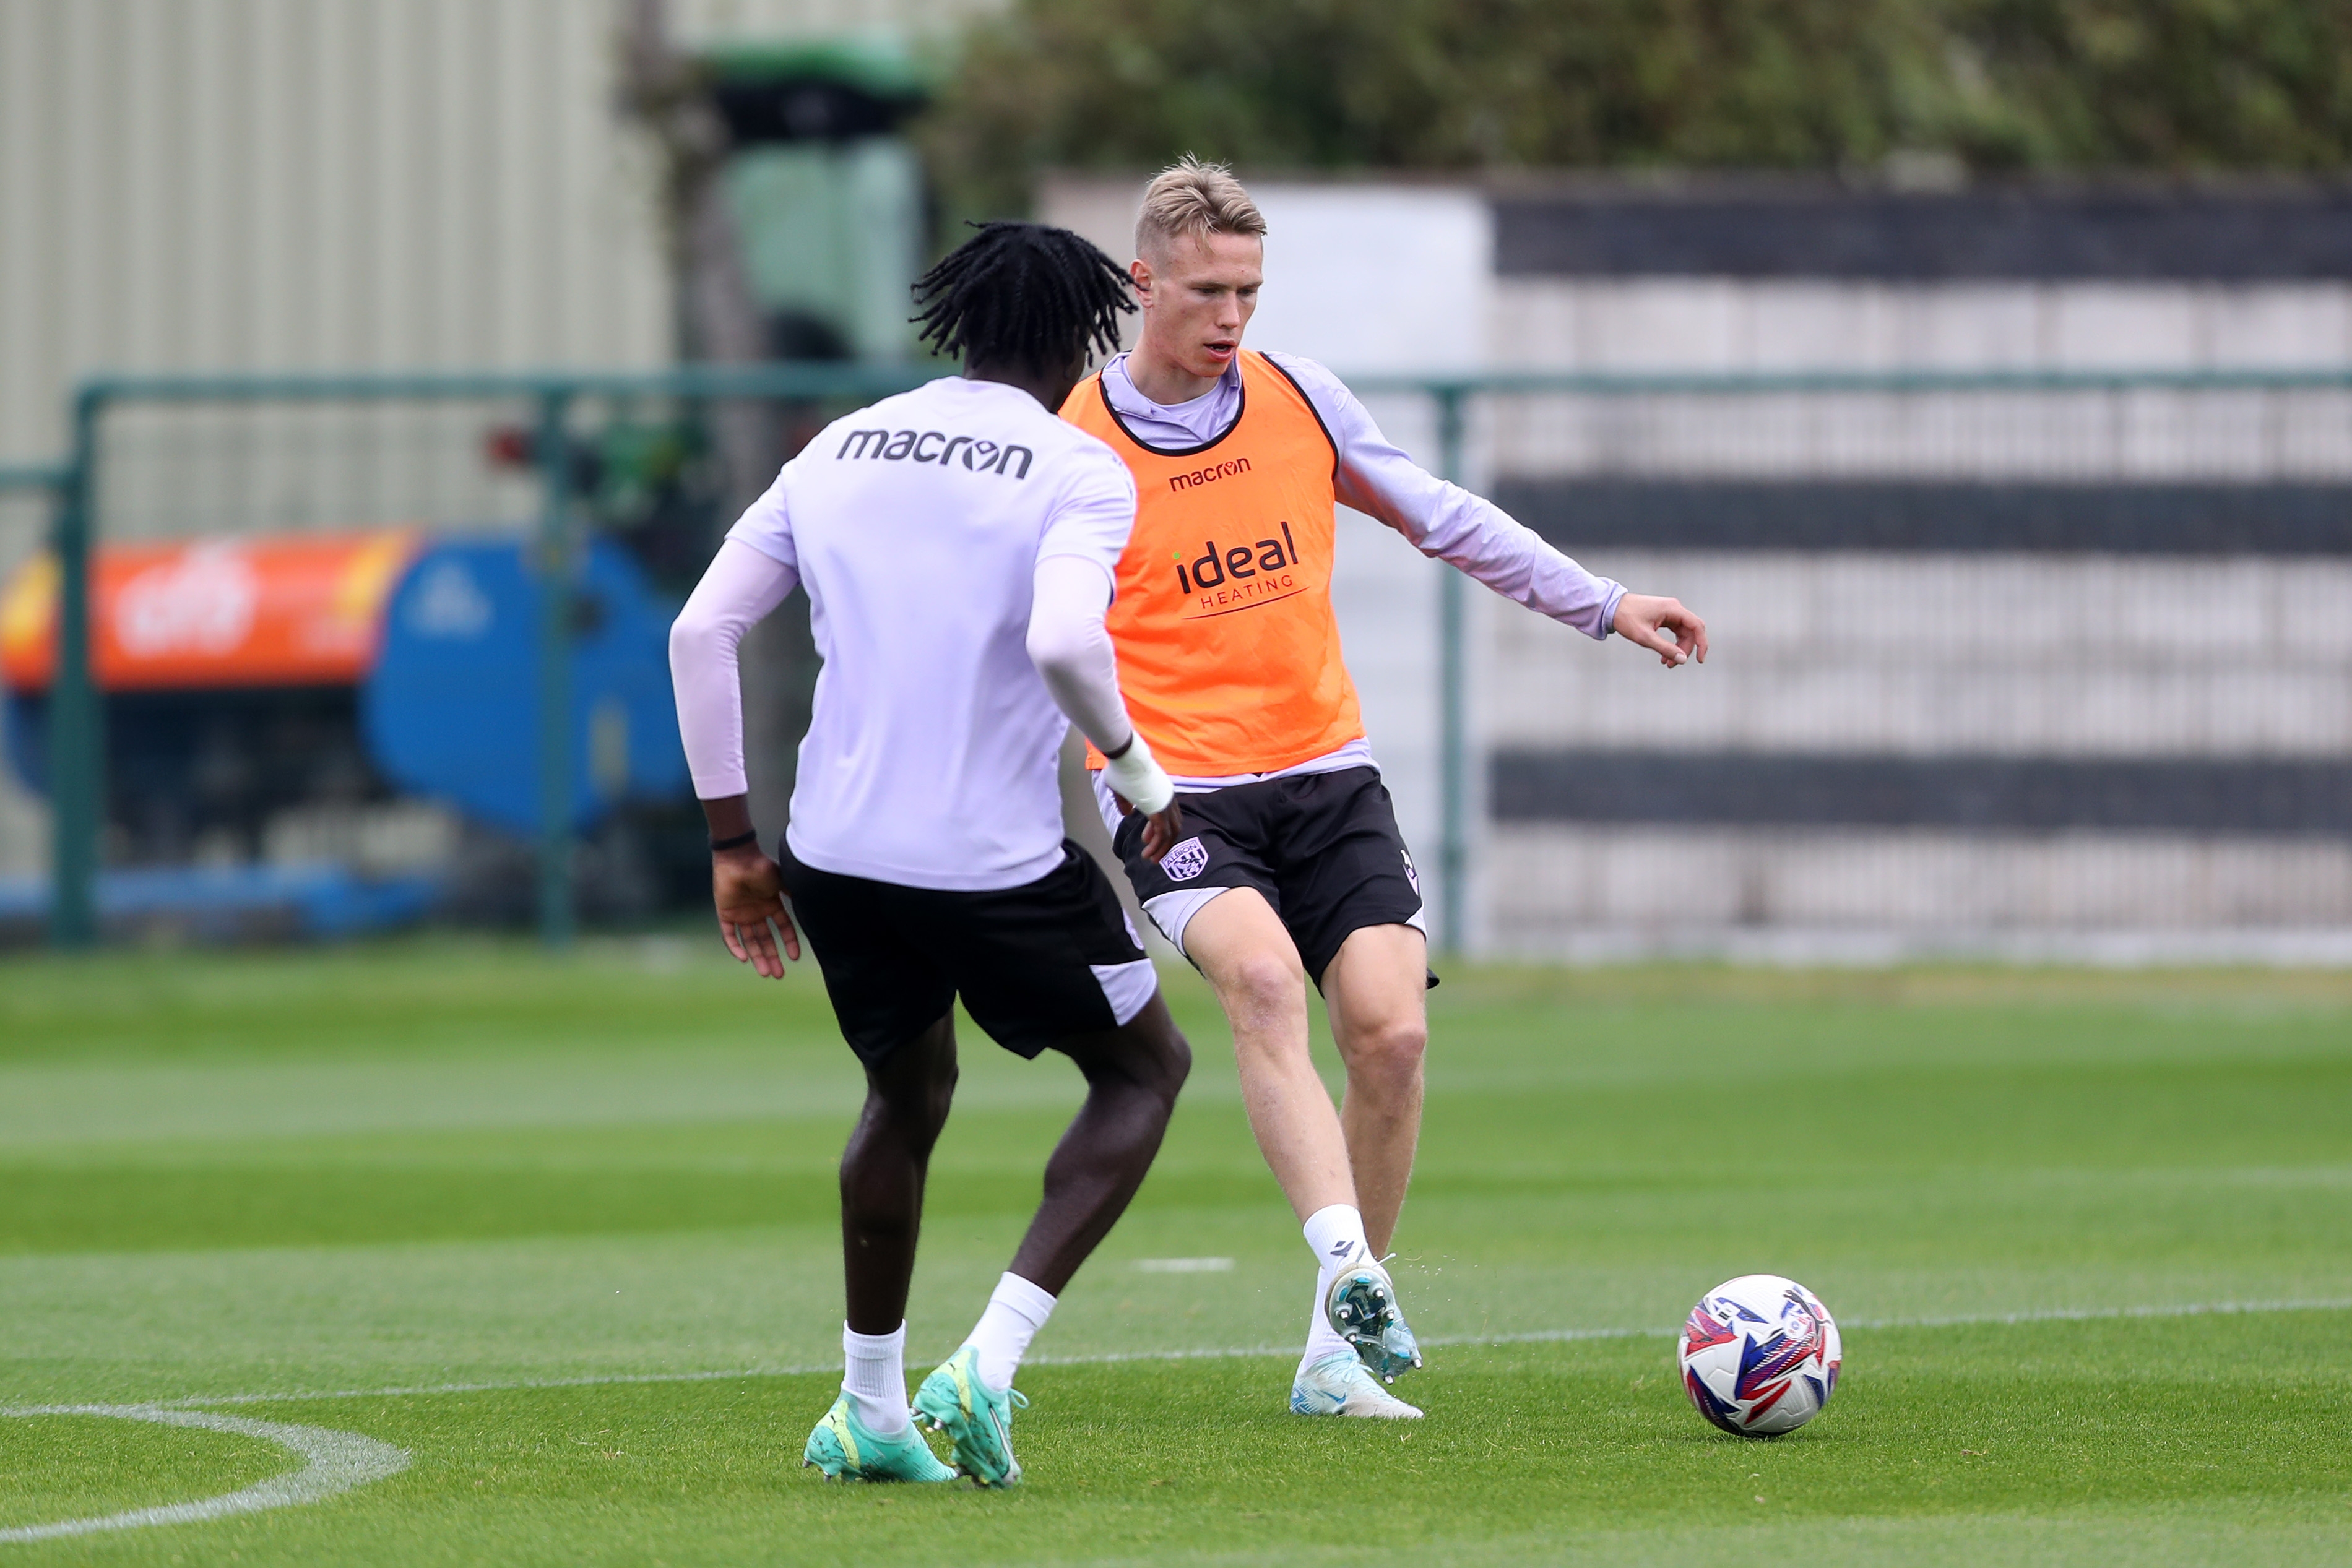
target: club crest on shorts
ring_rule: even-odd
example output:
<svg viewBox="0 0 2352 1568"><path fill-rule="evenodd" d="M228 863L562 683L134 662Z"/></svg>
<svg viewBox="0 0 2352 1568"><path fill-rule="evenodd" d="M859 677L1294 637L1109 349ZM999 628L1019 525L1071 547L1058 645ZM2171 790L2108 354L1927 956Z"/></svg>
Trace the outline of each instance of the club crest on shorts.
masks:
<svg viewBox="0 0 2352 1568"><path fill-rule="evenodd" d="M1405 873L1413 891L1416 895L1421 895L1422 892L1416 870L1409 852L1401 851Z"/></svg>
<svg viewBox="0 0 2352 1568"><path fill-rule="evenodd" d="M1186 882L1197 877L1207 868L1209 858L1208 852L1199 836L1195 836L1182 841L1171 848L1160 863L1160 869L1171 882Z"/></svg>

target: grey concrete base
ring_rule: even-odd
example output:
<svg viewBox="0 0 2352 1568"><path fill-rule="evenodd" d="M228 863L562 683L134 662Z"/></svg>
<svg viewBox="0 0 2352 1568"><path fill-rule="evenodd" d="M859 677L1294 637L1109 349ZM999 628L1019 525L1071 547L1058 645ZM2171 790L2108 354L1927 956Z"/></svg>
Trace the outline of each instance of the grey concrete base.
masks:
<svg viewBox="0 0 2352 1568"><path fill-rule="evenodd" d="M1486 956L1496 959L1591 966L1659 960L1711 961L1767 967L1885 967L1917 962L1970 962L2119 969L2204 967L2309 968L2352 968L2352 927L2274 929L2132 930L1892 930L1866 927L1693 927L1675 930L1562 926L1549 929L1530 945L1500 946Z"/></svg>
<svg viewBox="0 0 2352 1568"><path fill-rule="evenodd" d="M1885 952L1994 944L2025 952L2113 931L2144 931L2187 948L2217 945L2210 933L2261 946L2309 931L2352 931L2352 843L2316 837L2225 841L2121 832L1979 834L1896 830L1780 830L1616 828L1596 825L1496 825L1486 844L1486 866L1510 868L1510 874L1490 874L1486 939L1496 952L1564 956L1602 933L1612 943L1661 951L1702 939L1716 946L1778 939L1787 931L1862 932Z"/></svg>

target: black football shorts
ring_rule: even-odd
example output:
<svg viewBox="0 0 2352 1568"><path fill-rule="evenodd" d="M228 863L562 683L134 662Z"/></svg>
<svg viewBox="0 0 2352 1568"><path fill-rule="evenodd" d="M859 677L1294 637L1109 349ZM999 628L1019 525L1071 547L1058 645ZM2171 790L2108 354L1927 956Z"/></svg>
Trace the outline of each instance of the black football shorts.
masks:
<svg viewBox="0 0 2352 1568"><path fill-rule="evenodd" d="M780 845L778 857L797 924L818 964L842 1032L863 1062L877 1066L900 1045L939 1020L960 996L974 1021L1000 1045L1026 1059L1071 1036L1110 1030L1129 1021L1157 992L1157 977L1108 879L1091 857L1066 840L1063 862L1041 879L1014 888L972 892L920 889L812 868Z"/></svg>
<svg viewBox="0 0 2352 1568"><path fill-rule="evenodd" d="M1359 767L1334 772L1273 778L1209 791L1180 793L1183 835L1157 865L1141 855L1144 818L1131 810L1118 823L1113 842L1140 903L1180 947L1181 925L1200 901L1181 896L1209 889L1253 888L1266 899L1287 928L1307 974L1318 983L1347 936L1366 926L1405 923L1425 930L1417 872L1398 828L1391 798L1375 768Z"/></svg>

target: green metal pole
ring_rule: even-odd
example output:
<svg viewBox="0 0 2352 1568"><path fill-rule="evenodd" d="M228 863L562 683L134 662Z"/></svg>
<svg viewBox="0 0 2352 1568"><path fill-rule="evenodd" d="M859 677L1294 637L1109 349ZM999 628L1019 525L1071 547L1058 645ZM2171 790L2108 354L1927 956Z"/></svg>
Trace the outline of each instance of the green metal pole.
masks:
<svg viewBox="0 0 2352 1568"><path fill-rule="evenodd" d="M572 650L575 588L571 519L571 478L565 424L569 394L551 390L541 394L536 453L543 487L535 552L540 580L538 755L541 817L537 874L538 919L542 943L553 948L569 945L575 932L572 783L573 747Z"/></svg>
<svg viewBox="0 0 2352 1568"><path fill-rule="evenodd" d="M55 547L60 570L56 664L48 701L48 773L52 819L52 901L48 936L60 948L88 948L99 936L95 890L105 789L103 722L92 674L90 655L90 569L95 526L97 440L104 398L87 389L76 397L72 410L72 450L55 500Z"/></svg>
<svg viewBox="0 0 2352 1568"><path fill-rule="evenodd" d="M1469 784L1466 728L1467 691L1465 584L1460 572L1448 569L1440 572L1441 842L1439 889L1439 946L1443 951L1456 955L1463 949L1466 932ZM1457 385L1442 385L1433 388L1437 402L1442 476L1458 485L1464 478L1464 390Z"/></svg>

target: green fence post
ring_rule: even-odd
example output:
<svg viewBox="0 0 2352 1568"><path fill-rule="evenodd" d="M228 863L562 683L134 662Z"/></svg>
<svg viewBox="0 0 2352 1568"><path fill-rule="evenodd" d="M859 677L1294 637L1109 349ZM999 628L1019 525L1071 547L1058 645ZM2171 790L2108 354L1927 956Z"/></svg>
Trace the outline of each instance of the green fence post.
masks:
<svg viewBox="0 0 2352 1568"><path fill-rule="evenodd" d="M1439 572L1442 838L1439 873L1439 947L1456 955L1463 949L1466 925L1469 786L1466 728L1466 595L1463 574L1449 568ZM1442 477L1458 485L1464 480L1464 389L1458 384L1437 384L1431 389L1436 398Z"/></svg>
<svg viewBox="0 0 2352 1568"><path fill-rule="evenodd" d="M576 591L571 523L571 472L565 424L570 392L552 388L541 392L536 452L543 491L535 547L541 584L538 664L540 710L538 742L541 821L537 868L537 906L541 942L551 948L567 946L575 933L572 781L573 744L572 648Z"/></svg>
<svg viewBox="0 0 2352 1568"><path fill-rule="evenodd" d="M106 399L97 389L86 387L77 392L71 413L71 452L55 497L54 543L60 570L56 661L49 692L47 733L53 882L48 938L58 948L84 948L95 944L99 932L95 892L105 790L103 717L94 684L90 655L90 570L95 533L96 465L99 423Z"/></svg>

